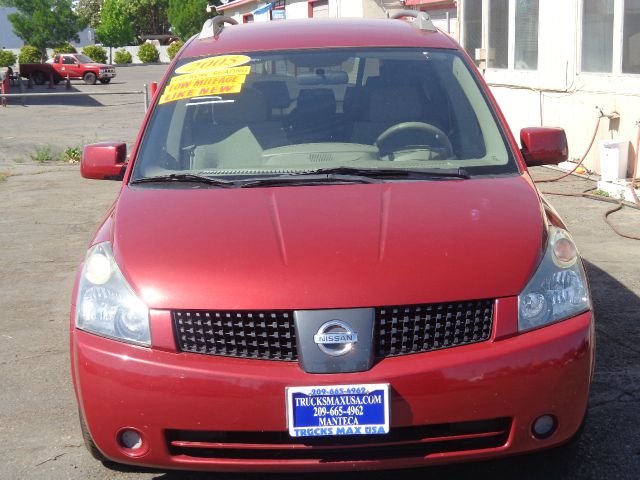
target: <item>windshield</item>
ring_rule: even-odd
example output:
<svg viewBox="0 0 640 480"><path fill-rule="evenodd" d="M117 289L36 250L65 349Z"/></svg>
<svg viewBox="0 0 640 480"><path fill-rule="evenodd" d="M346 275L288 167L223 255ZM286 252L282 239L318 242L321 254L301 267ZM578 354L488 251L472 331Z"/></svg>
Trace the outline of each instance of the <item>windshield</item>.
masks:
<svg viewBox="0 0 640 480"><path fill-rule="evenodd" d="M96 63L94 60L87 56L82 54L76 54L75 56L77 60L81 63Z"/></svg>
<svg viewBox="0 0 640 480"><path fill-rule="evenodd" d="M345 167L353 169L396 169L463 170L465 176L519 173L493 111L465 63L455 50L389 49L345 49L271 52L183 59L178 63L159 97L138 154L132 177L134 181L151 177L196 175L214 178L248 178L309 172Z"/></svg>

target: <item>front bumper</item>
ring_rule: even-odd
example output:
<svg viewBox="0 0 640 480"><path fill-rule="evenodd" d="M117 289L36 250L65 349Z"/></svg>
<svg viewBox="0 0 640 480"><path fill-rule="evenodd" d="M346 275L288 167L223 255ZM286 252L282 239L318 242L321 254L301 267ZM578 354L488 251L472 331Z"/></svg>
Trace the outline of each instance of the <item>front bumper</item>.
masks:
<svg viewBox="0 0 640 480"><path fill-rule="evenodd" d="M152 312L153 349L135 347L71 329L72 368L78 401L94 442L105 456L117 462L174 469L230 471L296 471L406 468L416 466L493 458L551 447L567 441L578 429L585 414L594 357L594 330L591 312L523 335L503 336L498 332L487 342L433 352L383 359L367 372L344 374L307 374L295 363L239 359L175 352L168 312ZM393 448L379 437L354 445L333 440L304 445L286 437L285 386L347 384L388 382L391 386L391 433L395 433ZM502 440L488 444L468 442L469 436L445 433L447 424L466 425L460 422L474 422L475 437L487 437L501 424L505 431L490 438ZM552 414L557 420L557 431L546 440L537 440L531 433L532 422L542 414ZM142 456L118 447L119 431L127 427L137 429L143 436ZM436 437L403 439L399 432L435 425ZM362 455L380 450L384 455ZM412 448L396 448L398 444Z"/></svg>

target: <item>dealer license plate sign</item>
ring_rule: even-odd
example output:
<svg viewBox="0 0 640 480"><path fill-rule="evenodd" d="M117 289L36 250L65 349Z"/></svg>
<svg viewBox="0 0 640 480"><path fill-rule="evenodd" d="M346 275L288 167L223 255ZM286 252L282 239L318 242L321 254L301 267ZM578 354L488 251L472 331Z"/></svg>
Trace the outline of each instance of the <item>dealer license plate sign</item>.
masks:
<svg viewBox="0 0 640 480"><path fill-rule="evenodd" d="M287 419L289 434L293 437L305 437L384 434L389 433L389 384L360 384L358 385L345 385L302 387L286 387L286 394Z"/></svg>

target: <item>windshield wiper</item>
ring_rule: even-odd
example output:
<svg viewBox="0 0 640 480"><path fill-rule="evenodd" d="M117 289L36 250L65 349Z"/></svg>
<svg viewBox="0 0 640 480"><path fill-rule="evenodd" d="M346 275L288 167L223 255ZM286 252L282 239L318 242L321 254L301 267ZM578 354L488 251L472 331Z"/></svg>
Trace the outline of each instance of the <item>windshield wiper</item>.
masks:
<svg viewBox="0 0 640 480"><path fill-rule="evenodd" d="M167 175L164 175L144 178L133 180L129 184L160 183L198 183L207 185L211 185L223 187L231 187L235 186L235 183L227 180L218 179L195 174L171 174Z"/></svg>
<svg viewBox="0 0 640 480"><path fill-rule="evenodd" d="M358 168L341 166L341 167L317 169L310 172L295 174L297 175L320 174L336 174L349 175L368 176L372 178L385 179L412 178L454 178L467 179L471 178L468 172L461 168L451 169L425 169L421 168L413 169L387 168L388 169L366 168Z"/></svg>
<svg viewBox="0 0 640 480"><path fill-rule="evenodd" d="M238 185L242 188L249 188L271 186L291 186L329 184L374 183L379 183L382 181L368 175L361 175L348 173L344 174L340 173L314 171L312 172L306 172L280 175L271 177L267 177L248 180Z"/></svg>

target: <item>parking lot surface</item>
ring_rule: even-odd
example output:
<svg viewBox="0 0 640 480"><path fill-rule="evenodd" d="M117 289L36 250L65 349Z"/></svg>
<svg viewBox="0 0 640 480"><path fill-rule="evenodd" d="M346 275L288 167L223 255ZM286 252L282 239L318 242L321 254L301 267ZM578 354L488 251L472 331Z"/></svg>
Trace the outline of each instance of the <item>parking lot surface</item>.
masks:
<svg viewBox="0 0 640 480"><path fill-rule="evenodd" d="M39 146L65 147L89 141L123 140L132 145L144 113L141 97L117 95L84 100L72 105L59 105L54 99L0 110L0 337L0 479L182 479L299 478L299 475L226 475L152 471L122 467L111 471L91 458L82 444L68 362L68 314L74 273L101 218L117 194L119 182L83 180L77 164L35 163L28 155ZM551 195L547 196L567 223L586 261L593 291L597 326L597 361L586 428L580 442L563 451L551 451L499 461L409 471L341 474L344 479L448 478L589 479L637 479L640 471L640 274L640 242L616 236L601 217L613 205L583 198ZM73 87L82 90L138 90L145 83L161 78L164 66L119 68L117 81L111 85L85 86L75 82ZM552 192L580 192L595 185L593 181L572 177L556 183L540 184L541 190ZM619 229L640 235L640 210L625 209L611 216ZM554 170L539 168L532 172L537 179L558 176Z"/></svg>

